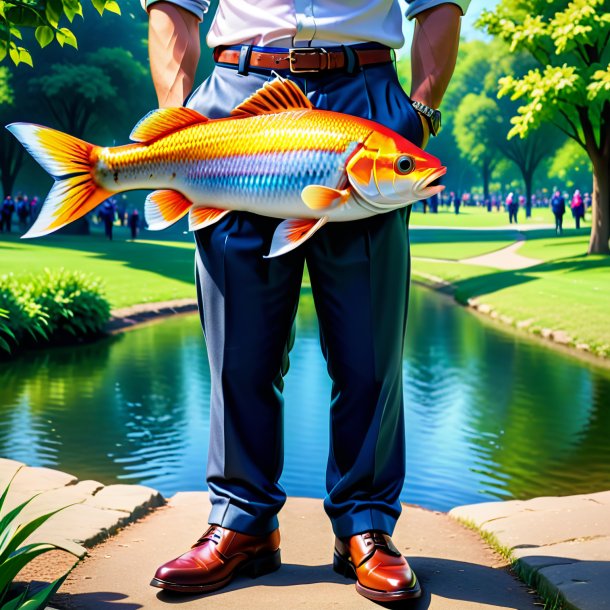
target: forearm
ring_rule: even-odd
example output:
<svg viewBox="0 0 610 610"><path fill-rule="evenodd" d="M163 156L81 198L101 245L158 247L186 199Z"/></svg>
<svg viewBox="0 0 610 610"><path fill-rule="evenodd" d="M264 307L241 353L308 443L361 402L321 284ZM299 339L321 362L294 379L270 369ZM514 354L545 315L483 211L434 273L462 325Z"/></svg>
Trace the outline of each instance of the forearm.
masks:
<svg viewBox="0 0 610 610"><path fill-rule="evenodd" d="M153 3L149 10L149 55L152 78L160 107L181 106L191 91L194 83L195 74L200 55L199 20L193 13L168 2Z"/></svg>
<svg viewBox="0 0 610 610"><path fill-rule="evenodd" d="M411 51L412 72L410 97L433 108L439 108L455 67L459 42L461 10L456 4L444 3L417 14L416 22Z"/></svg>

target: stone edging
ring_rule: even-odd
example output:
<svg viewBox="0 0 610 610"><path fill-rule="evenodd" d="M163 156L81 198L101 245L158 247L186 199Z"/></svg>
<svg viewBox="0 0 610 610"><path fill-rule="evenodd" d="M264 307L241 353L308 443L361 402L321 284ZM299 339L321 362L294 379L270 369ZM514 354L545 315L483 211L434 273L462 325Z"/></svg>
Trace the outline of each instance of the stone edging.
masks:
<svg viewBox="0 0 610 610"><path fill-rule="evenodd" d="M185 298L159 302L137 304L129 307L112 310L111 317L106 326L106 331L112 334L122 331L141 323L160 317L181 313L188 313L197 311L197 300Z"/></svg>
<svg viewBox="0 0 610 610"><path fill-rule="evenodd" d="M484 315L515 330L522 331L540 339L550 342L554 347L568 351L572 354L582 357L589 357L593 361L599 364L610 364L610 345L603 345L597 348L582 342L577 342L565 331L541 327L535 324L533 319L521 320L514 320L511 316L502 315L490 305L482 302L477 298L470 298L465 304L454 297L455 287L452 283L437 276L421 272L413 271L412 274L423 278L420 280L413 278L412 282L437 291L452 295L454 302L480 314Z"/></svg>
<svg viewBox="0 0 610 610"><path fill-rule="evenodd" d="M515 574L528 585L535 588L551 608L563 608L574 610L597 610L605 607L610 589L608 578L610 574L610 491L555 497L540 497L527 500L514 500L482 503L455 507L447 514L462 524L479 533L487 543L509 561Z"/></svg>
<svg viewBox="0 0 610 610"><path fill-rule="evenodd" d="M12 459L0 458L0 492L4 490L12 476L17 473L10 486L3 510L4 514L26 500L40 494L28 504L19 518L24 521L65 506L70 506L58 512L28 537L24 543L49 542L69 551L81 558L87 554L87 547L91 547L114 534L121 528L138 519L150 511L167 503L166 498L158 491L148 486L133 484L116 484L106 485L94 480L80 480L73 475L47 467L31 467Z"/></svg>

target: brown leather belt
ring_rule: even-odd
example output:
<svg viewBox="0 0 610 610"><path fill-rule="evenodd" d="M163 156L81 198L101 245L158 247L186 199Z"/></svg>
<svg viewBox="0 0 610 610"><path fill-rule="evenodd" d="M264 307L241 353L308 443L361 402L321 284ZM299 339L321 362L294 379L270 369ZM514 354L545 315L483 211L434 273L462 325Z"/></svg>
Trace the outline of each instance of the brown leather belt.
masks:
<svg viewBox="0 0 610 610"><path fill-rule="evenodd" d="M214 48L214 62L239 66L241 70L248 67L283 70L289 70L293 73L305 73L329 70L353 69L358 66L384 63L394 61L392 49L353 49L327 50L323 48L291 48L284 52L263 52L244 45L241 50L219 47Z"/></svg>

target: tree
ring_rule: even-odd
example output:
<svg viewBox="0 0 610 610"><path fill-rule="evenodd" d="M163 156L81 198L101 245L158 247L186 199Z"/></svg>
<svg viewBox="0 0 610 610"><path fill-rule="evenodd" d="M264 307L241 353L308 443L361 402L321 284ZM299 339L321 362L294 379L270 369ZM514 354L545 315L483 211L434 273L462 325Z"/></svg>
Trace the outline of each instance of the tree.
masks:
<svg viewBox="0 0 610 610"><path fill-rule="evenodd" d="M483 185L484 199L489 199L489 185L492 173L500 158L501 152L500 134L502 130L502 120L497 103L486 95L482 93L469 93L462 100L457 109L454 120L454 136L459 148L470 160L480 168Z"/></svg>
<svg viewBox="0 0 610 610"><path fill-rule="evenodd" d="M72 30L64 26L60 27L60 23L64 17L71 23L76 15L83 16L82 3L78 0L3 0L0 4L0 61L4 60L8 55L15 65L22 63L33 66L31 53L26 47L21 45L23 38L23 30L34 29L36 39L41 48L46 46L54 40L62 46L67 45L77 48L77 40ZM105 11L121 14L120 8L116 0L92 0L92 4L101 15Z"/></svg>
<svg viewBox="0 0 610 610"><path fill-rule="evenodd" d="M145 66L133 58L132 53L120 48L105 48L86 55L82 62L53 64L49 73L30 81L32 90L44 99L58 127L76 137L83 138L88 129L98 119L112 117L109 123L114 125L130 111L129 102L135 98L138 88L142 86L147 73Z"/></svg>
<svg viewBox="0 0 610 610"><path fill-rule="evenodd" d="M500 95L510 95L512 100L523 100L512 120L513 126L508 136L525 138L545 122L551 123L576 142L586 151L593 168L593 219L588 253L610 254L610 47L610 0L558 0L551 3L546 0L501 0L495 12L484 11L479 22L489 33L508 43L511 52L526 52L536 65L521 77L508 74L500 80Z"/></svg>

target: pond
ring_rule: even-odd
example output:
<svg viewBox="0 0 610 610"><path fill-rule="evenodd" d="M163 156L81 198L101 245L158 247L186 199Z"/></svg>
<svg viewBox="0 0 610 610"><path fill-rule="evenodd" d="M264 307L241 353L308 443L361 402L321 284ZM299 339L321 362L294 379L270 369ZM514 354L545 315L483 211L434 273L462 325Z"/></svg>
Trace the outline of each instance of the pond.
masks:
<svg viewBox="0 0 610 610"><path fill-rule="evenodd" d="M610 371L565 355L536 342L512 335L485 322L432 291L416 286L412 289L404 364L407 464L407 476L401 500L444 511L456 505L492 500L581 493L610 489ZM141 483L157 488L167 497L180 490L204 490L208 442L209 376L205 346L197 314L164 319L90 345L69 349L59 348L0 364L0 455L33 465L57 468L101 483ZM311 294L303 292L297 323L297 335L285 388L285 466L281 481L289 495L323 497L328 441L328 406L331 387L319 346L317 324Z"/></svg>

